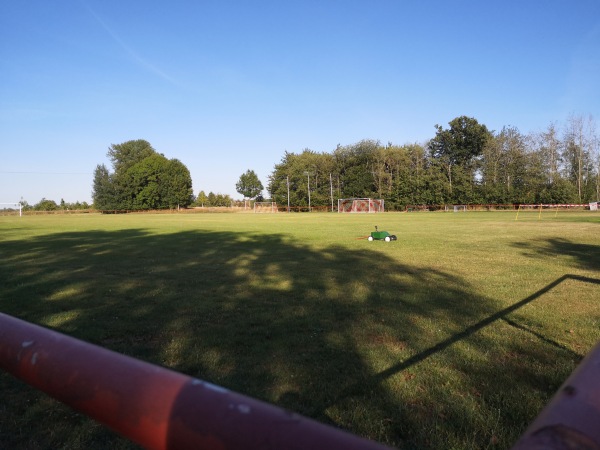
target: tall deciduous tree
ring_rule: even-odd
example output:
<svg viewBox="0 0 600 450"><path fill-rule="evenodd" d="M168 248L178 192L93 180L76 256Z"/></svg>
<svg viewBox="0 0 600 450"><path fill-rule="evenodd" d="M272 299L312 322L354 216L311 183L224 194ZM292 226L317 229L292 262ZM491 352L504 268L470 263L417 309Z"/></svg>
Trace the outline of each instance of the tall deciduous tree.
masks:
<svg viewBox="0 0 600 450"><path fill-rule="evenodd" d="M132 207L137 210L150 209L156 209L165 208L164 203L161 197L161 186L164 182L165 168L169 161L163 156L156 153L145 158L132 166L127 170L126 174L131 183L132 202Z"/></svg>
<svg viewBox="0 0 600 450"><path fill-rule="evenodd" d="M58 209L60 209L54 200L49 200L45 198L42 198L38 203L33 206L33 209L37 211L54 211Z"/></svg>
<svg viewBox="0 0 600 450"><path fill-rule="evenodd" d="M177 159L170 159L165 166L161 188L161 196L164 204L168 207L173 209L177 207L190 205L193 201L192 179L189 171L183 163Z"/></svg>
<svg viewBox="0 0 600 450"><path fill-rule="evenodd" d="M249 199L254 198L261 194L261 193L264 188L257 175L253 170L248 170L240 176L239 180L236 184L236 191L244 197Z"/></svg>
<svg viewBox="0 0 600 450"><path fill-rule="evenodd" d="M143 160L143 159L156 153L156 152L149 142L142 140L131 140L120 144L112 144L109 148L107 155L111 161L111 162L116 173L125 172L133 165Z"/></svg>
<svg viewBox="0 0 600 450"><path fill-rule="evenodd" d="M115 196L115 188L110 175L109 171L106 166L103 164L97 166L94 172L93 188L92 193L92 197L94 200L94 207L99 210L117 209L117 200Z"/></svg>
<svg viewBox="0 0 600 450"><path fill-rule="evenodd" d="M195 201L195 205L203 207L208 206L209 206L208 201L208 197L206 194L204 190L201 190L197 196Z"/></svg>
<svg viewBox="0 0 600 450"><path fill-rule="evenodd" d="M110 173L105 165L98 165L94 173L93 196L96 208L101 210L112 209L130 210L175 208L180 206L187 207L192 203L192 183L189 171L182 162L176 159L168 160L164 155L157 153L147 141L141 140L136 140L110 146L108 156L113 163L114 173Z"/></svg>
<svg viewBox="0 0 600 450"><path fill-rule="evenodd" d="M589 201L595 194L596 188L593 175L594 167L593 154L597 138L595 130L595 124L591 117L586 120L580 116L572 116L568 118L565 134L565 140L563 150L563 157L568 178L573 182L577 190L578 198L578 202Z"/></svg>
<svg viewBox="0 0 600 450"><path fill-rule="evenodd" d="M449 129L443 129L440 125L436 125L436 135L429 143L429 147L432 157L440 161L445 169L448 180L449 191L452 195L453 185L453 169L457 166L469 172L474 177L478 159L482 155L484 147L491 136L491 134L485 125L479 124L476 119L465 116L461 116L456 118L449 122Z"/></svg>

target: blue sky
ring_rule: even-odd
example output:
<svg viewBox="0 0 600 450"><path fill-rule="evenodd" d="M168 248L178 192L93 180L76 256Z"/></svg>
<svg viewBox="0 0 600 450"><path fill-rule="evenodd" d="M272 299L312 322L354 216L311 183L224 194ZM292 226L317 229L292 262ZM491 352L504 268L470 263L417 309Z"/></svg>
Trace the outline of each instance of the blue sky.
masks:
<svg viewBox="0 0 600 450"><path fill-rule="evenodd" d="M553 121L563 125L570 114L600 116L600 0L440 1L346 1L330 0L272 1L33 0L0 2L0 203L25 199L32 205L43 197L57 201L91 201L92 175L97 164L109 164L106 154L109 145L144 138L167 157L180 159L191 171L195 195L201 190L241 197L234 189L239 176L249 168L255 171L266 187L267 177L286 151L299 152L306 148L320 152L368 138L396 144L423 143L435 135L435 124L445 125L456 116L470 115L494 131L511 124L525 133L541 131Z"/></svg>

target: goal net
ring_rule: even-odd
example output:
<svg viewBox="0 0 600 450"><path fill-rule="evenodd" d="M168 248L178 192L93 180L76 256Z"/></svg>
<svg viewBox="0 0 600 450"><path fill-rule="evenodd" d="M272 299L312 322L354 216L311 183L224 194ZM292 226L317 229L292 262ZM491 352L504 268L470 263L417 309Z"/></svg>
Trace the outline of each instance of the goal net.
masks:
<svg viewBox="0 0 600 450"><path fill-rule="evenodd" d="M254 213L273 213L278 212L277 206L276 202L255 202L254 205Z"/></svg>
<svg viewBox="0 0 600 450"><path fill-rule="evenodd" d="M338 199L338 213L373 213L384 212L384 199L358 198L349 198L347 199Z"/></svg>
<svg viewBox="0 0 600 450"><path fill-rule="evenodd" d="M22 216L22 206L21 202L8 202L6 203L0 203L0 210L7 212L14 212L18 211L19 212L19 216Z"/></svg>

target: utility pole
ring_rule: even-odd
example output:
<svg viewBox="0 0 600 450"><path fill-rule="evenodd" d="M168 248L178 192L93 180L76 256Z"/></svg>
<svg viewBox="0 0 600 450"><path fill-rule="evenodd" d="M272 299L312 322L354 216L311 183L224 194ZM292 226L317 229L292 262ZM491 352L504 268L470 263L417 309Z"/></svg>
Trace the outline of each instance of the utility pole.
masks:
<svg viewBox="0 0 600 450"><path fill-rule="evenodd" d="M310 186L310 172L306 171L304 172L307 176L307 186L308 194L308 202L309 212L311 212L311 205Z"/></svg>
<svg viewBox="0 0 600 450"><path fill-rule="evenodd" d="M331 210L333 213L334 209L333 192L332 175L330 172L330 187L331 205Z"/></svg>

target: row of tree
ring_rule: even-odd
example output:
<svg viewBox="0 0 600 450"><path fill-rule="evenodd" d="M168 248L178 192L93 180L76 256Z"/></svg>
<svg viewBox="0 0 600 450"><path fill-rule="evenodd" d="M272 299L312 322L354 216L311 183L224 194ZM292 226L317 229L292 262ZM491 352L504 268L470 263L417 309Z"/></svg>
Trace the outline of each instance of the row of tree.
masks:
<svg viewBox="0 0 600 450"><path fill-rule="evenodd" d="M499 131L492 131L472 117L460 116L449 122L447 129L437 124L435 136L425 144L383 145L378 141L366 140L347 146L338 145L334 151L321 153L306 149L300 153L286 152L269 177L267 189L271 199L281 205L288 203L293 206L328 205L339 198L385 198L387 209L402 209L408 205L463 204L570 203L583 203L600 200L600 139L593 119L572 115L562 127L552 123L543 131L524 135L515 127L505 127ZM230 206L239 203L228 195L200 192L197 197L193 197L191 176L186 166L177 159L169 159L155 151L147 141L136 140L110 146L108 154L113 166L113 173L104 165L98 165L94 173L93 190L94 207L101 210L134 210L175 208L192 206ZM245 198L262 199L263 186L254 171L247 170L236 184L236 191ZM55 207L46 201L45 208Z"/></svg>
<svg viewBox="0 0 600 450"><path fill-rule="evenodd" d="M224 194L209 192L208 196L204 191L200 191L194 202L194 206L203 207L230 207L236 205L237 201L233 200L228 194Z"/></svg>
<svg viewBox="0 0 600 450"><path fill-rule="evenodd" d="M112 163L113 173L103 164L97 166L94 173L93 188L92 196L95 208L101 210L130 210L171 209L190 206L194 200L190 172L184 164L176 159L167 159L164 155L159 153L145 140L134 140L119 144L113 144L108 151L108 156Z"/></svg>
<svg viewBox="0 0 600 450"><path fill-rule="evenodd" d="M63 198L58 204L53 200L42 198L40 201L32 205L31 205L25 200L20 201L22 211L60 211L85 210L90 209L91 206L86 202L81 202L77 201L72 203L70 202L66 202ZM16 206L15 208L10 208L13 210L19 210Z"/></svg>
<svg viewBox="0 0 600 450"><path fill-rule="evenodd" d="M562 130L554 123L541 132L524 135L516 127L506 127L495 133L473 118L462 116L452 120L447 128L436 125L436 134L428 143L397 146L392 144L382 145L378 141L364 140L350 146L339 146L331 152L320 153L307 149L300 153L286 152L269 177L267 188L273 201L296 206L315 205L328 205L334 198L365 197L384 198L388 209L401 209L408 205L465 204L568 203L583 203L600 199L600 143L593 119L576 116L570 117Z"/></svg>

